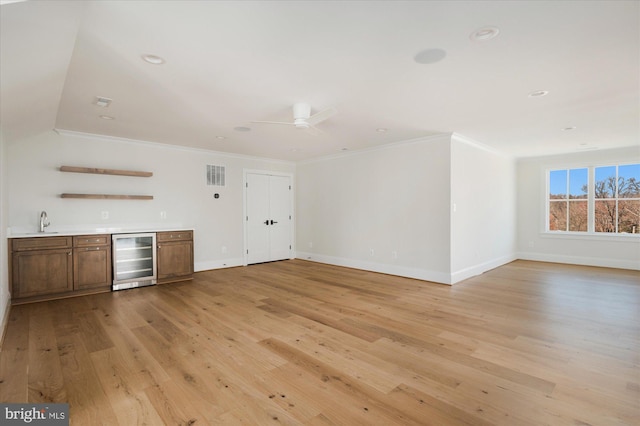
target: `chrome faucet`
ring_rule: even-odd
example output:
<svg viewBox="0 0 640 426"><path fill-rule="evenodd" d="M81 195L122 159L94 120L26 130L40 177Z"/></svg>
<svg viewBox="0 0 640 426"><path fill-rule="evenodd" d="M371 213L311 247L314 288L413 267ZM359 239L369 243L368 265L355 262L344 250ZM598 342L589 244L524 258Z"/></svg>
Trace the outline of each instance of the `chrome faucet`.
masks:
<svg viewBox="0 0 640 426"><path fill-rule="evenodd" d="M51 224L50 223L48 219L46 211L42 211L40 215L40 221L39 228L39 232L45 232L45 227L47 227Z"/></svg>

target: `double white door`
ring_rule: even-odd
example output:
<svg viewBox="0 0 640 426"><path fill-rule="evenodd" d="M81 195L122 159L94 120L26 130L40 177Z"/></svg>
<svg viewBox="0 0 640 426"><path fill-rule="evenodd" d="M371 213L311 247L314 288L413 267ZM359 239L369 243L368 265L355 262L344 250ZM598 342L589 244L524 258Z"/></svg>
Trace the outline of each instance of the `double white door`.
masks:
<svg viewBox="0 0 640 426"><path fill-rule="evenodd" d="M292 200L291 177L256 173L247 173L245 190L246 202L246 236L247 246L246 250L247 264L251 264L291 258L292 248L292 233L291 229L292 219Z"/></svg>

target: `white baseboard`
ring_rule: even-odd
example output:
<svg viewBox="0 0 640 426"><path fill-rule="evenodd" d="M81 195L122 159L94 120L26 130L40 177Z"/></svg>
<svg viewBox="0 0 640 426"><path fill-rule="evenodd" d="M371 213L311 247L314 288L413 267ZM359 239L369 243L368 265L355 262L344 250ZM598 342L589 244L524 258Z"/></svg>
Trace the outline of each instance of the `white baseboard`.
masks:
<svg viewBox="0 0 640 426"><path fill-rule="evenodd" d="M208 270L220 269L225 268L241 266L245 263L243 258L230 258L228 259L216 260L199 262L195 262L194 267L194 271L197 272Z"/></svg>
<svg viewBox="0 0 640 426"><path fill-rule="evenodd" d="M457 271L451 273L451 280L452 284L454 284L467 279L481 274L485 272L511 262L517 259L517 255L513 254L495 259Z"/></svg>
<svg viewBox="0 0 640 426"><path fill-rule="evenodd" d="M2 350L3 344L7 326L8 326L8 322L11 306L11 300L9 296L6 300L4 310L4 314L2 315L1 322L0 327L1 325L0 336L0 353Z"/></svg>
<svg viewBox="0 0 640 426"><path fill-rule="evenodd" d="M640 270L640 260L636 261L615 259L611 258L598 258L574 256L549 254L545 253L525 252L520 252L516 255L518 259L536 261L580 265L623 269Z"/></svg>
<svg viewBox="0 0 640 426"><path fill-rule="evenodd" d="M306 252L296 252L295 258L334 265L411 278L443 284L452 285L477 275L519 259L526 260L614 268L640 270L640 261L635 262L626 260L578 257L574 256L554 255L542 253L520 252L498 258L456 271L450 274L442 272L367 261L323 255ZM245 265L243 258L230 258L228 259L196 262L194 268L195 272L241 266Z"/></svg>
<svg viewBox="0 0 640 426"><path fill-rule="evenodd" d="M340 266L399 276L418 279L442 284L451 285L451 278L449 274L437 271L431 271L417 268L413 268L395 265L384 264L353 259L321 255L315 253L301 252L296 252L296 258L306 260Z"/></svg>

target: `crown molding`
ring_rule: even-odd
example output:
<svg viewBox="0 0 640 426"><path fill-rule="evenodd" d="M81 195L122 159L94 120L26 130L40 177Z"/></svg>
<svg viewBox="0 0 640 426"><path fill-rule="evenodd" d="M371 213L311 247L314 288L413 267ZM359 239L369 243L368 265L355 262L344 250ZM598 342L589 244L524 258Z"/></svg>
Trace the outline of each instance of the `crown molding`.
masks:
<svg viewBox="0 0 640 426"><path fill-rule="evenodd" d="M297 162L265 157L252 156L205 149L174 145L165 143L148 141L111 136L74 131L62 129L54 129L52 130L59 135L82 138L89 138L96 139L108 142L113 142L144 146L164 149L176 151L197 152L211 154L231 158L249 160L267 161L272 163L276 163L290 165L295 165Z"/></svg>
<svg viewBox="0 0 640 426"><path fill-rule="evenodd" d="M475 148L483 150L492 154L504 157L510 159L515 159L515 157L504 152L496 149L477 141L473 139L460 134L454 132L451 135L451 139L471 146Z"/></svg>
<svg viewBox="0 0 640 426"><path fill-rule="evenodd" d="M367 148L351 151L346 151L336 154L328 155L306 160L302 160L296 163L301 165L327 161L335 159L344 158L371 152L382 151L400 146L411 145L437 140L444 138L450 139L452 134L450 133L442 133L438 134L405 140Z"/></svg>

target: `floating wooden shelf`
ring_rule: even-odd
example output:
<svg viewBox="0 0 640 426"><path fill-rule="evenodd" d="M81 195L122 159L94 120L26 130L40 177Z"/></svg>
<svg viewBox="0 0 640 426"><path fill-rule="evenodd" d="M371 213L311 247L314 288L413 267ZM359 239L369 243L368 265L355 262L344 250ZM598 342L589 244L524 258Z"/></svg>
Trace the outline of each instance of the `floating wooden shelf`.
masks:
<svg viewBox="0 0 640 426"><path fill-rule="evenodd" d="M110 199L133 200L152 200L154 196L148 195L124 195L102 194L88 194L66 193L61 194L61 198L91 199Z"/></svg>
<svg viewBox="0 0 640 426"><path fill-rule="evenodd" d="M146 177L150 177L154 174L152 172L140 171L119 170L115 169L91 168L85 167L65 166L61 166L60 169L61 172L86 173L93 174L116 175L123 176Z"/></svg>

